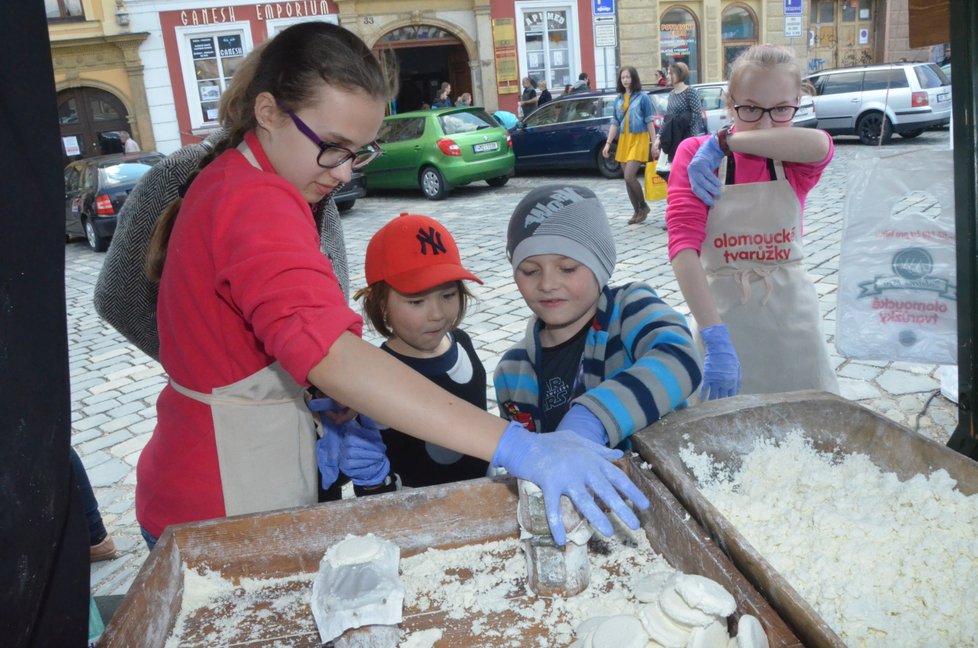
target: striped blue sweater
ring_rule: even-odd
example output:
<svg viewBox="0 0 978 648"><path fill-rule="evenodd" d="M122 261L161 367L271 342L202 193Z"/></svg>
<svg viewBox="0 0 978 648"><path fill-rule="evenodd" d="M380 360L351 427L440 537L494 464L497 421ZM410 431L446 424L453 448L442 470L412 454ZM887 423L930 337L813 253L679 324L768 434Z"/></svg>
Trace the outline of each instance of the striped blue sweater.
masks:
<svg viewBox="0 0 978 648"><path fill-rule="evenodd" d="M582 359L585 393L572 402L582 404L600 420L608 434L610 447L615 447L635 432L653 423L669 412L682 406L702 380L702 361L683 316L663 302L647 283L635 282L616 287L605 287L600 296L594 323L588 333ZM505 418L519 421L531 430L541 431L541 395L536 368L540 363L539 320L533 317L528 325L525 338L503 355L495 371L494 384L501 415Z"/></svg>

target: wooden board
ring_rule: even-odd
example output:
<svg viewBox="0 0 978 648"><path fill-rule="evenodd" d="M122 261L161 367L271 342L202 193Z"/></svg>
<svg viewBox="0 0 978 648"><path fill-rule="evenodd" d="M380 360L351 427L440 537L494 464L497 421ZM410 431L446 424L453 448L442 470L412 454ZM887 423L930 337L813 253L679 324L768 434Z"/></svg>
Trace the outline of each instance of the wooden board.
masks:
<svg viewBox="0 0 978 648"><path fill-rule="evenodd" d="M168 527L110 622L99 645L105 647L141 646L150 648L164 645L181 607L184 568L204 568L221 573L225 579L281 578L308 573L310 581L326 548L350 534L374 533L397 543L404 558L432 547L450 548L519 536L516 515L517 494L514 481L482 479L288 510ZM724 585L738 599L738 614L749 613L760 619L774 647L789 648L803 645L780 617L698 526L659 480L630 460L621 464L653 503L640 517L652 548L683 572L706 575ZM206 634L207 624L234 624L247 639L232 645L260 645L276 641L295 646L319 646L319 640L306 598L292 610L272 610L276 591L269 591L270 600L235 618L224 618L222 610L210 610L198 626ZM444 610L406 609L403 627L410 630L441 628L442 636L436 647L473 646L470 620L449 618ZM516 616L511 610L489 616L488 622L502 628ZM536 637L549 637L553 629L537 626L527 633L527 646ZM514 607L538 600L525 594L513 600Z"/></svg>
<svg viewBox="0 0 978 648"><path fill-rule="evenodd" d="M784 394L748 395L713 401L674 413L633 436L634 446L676 497L730 557L734 563L808 645L816 647L846 648L841 639L797 592L744 537L700 492L695 479L678 456L680 448L691 445L735 472L759 435L780 439L793 430L801 429L819 451L831 452L837 450L868 455L881 469L895 473L902 481L943 467L958 483L958 489L967 496L978 492L978 463L852 402L824 392L802 391Z"/></svg>

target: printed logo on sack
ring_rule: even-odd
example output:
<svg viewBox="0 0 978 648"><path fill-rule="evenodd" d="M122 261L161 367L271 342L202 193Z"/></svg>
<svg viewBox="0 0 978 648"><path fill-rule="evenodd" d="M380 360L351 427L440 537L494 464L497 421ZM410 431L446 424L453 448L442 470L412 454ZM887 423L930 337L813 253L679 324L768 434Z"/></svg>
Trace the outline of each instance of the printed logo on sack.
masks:
<svg viewBox="0 0 978 648"><path fill-rule="evenodd" d="M927 250L922 248L905 248L892 255L891 266L895 276L877 276L873 280L858 283L861 293L856 297L860 298L877 296L888 290L898 289L937 292L937 297L956 301L956 287L946 278L930 276L934 268L933 258Z"/></svg>
<svg viewBox="0 0 978 648"><path fill-rule="evenodd" d="M428 255L427 246L431 247L433 255L437 256L440 253L447 253L447 249L442 242L441 234L433 227L424 228L420 227L416 236L421 245L421 254Z"/></svg>

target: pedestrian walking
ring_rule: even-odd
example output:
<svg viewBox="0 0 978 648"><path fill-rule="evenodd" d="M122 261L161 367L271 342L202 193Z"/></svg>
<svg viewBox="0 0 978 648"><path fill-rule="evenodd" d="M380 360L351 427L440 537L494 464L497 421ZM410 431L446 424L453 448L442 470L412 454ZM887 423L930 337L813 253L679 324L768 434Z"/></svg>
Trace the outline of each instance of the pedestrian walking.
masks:
<svg viewBox="0 0 978 648"><path fill-rule="evenodd" d="M630 65L619 70L617 87L618 95L615 100L613 118L602 154L604 158L609 158L612 143L618 138L618 143L614 158L623 166L626 191L634 212L627 223L631 224L642 223L647 217L651 209L645 199L643 188L637 177L642 165L659 155L655 143L656 132L654 122L653 106L649 96L642 92L642 86L637 70Z"/></svg>
<svg viewBox="0 0 978 648"><path fill-rule="evenodd" d="M671 159L680 143L687 138L705 133L705 129L701 101L698 92L686 84L689 74L689 70L685 63L680 62L669 65L669 79L672 90L669 94L666 114L656 140L659 151L656 173L668 180Z"/></svg>

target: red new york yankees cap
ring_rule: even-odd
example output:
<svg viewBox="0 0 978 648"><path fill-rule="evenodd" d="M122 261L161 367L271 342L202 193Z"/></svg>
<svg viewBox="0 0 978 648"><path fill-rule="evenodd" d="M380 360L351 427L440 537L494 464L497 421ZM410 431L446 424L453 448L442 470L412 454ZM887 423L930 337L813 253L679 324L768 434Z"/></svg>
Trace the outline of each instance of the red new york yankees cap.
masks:
<svg viewBox="0 0 978 648"><path fill-rule="evenodd" d="M366 250L365 271L368 286L384 281L398 292L405 294L420 293L448 282L464 279L483 282L462 266L459 252L453 237L443 225L428 216L403 213L382 227L371 239Z"/></svg>

